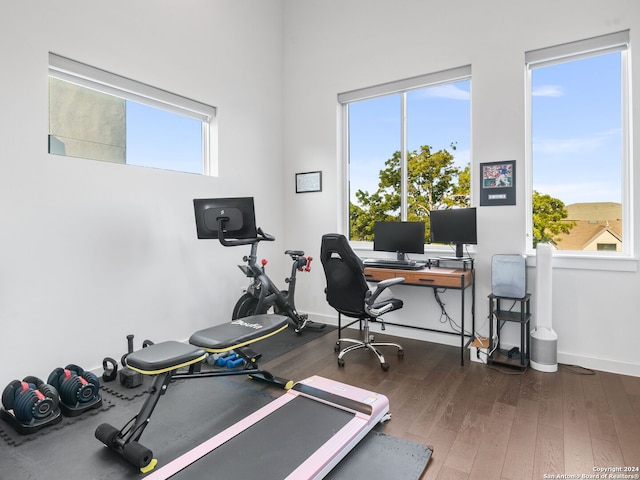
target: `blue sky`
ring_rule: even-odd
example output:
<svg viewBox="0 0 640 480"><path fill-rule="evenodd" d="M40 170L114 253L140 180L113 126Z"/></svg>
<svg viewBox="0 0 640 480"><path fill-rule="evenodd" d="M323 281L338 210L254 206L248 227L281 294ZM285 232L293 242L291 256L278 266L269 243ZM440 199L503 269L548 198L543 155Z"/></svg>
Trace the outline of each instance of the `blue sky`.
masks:
<svg viewBox="0 0 640 480"><path fill-rule="evenodd" d="M533 176L534 189L562 200L565 204L600 201L621 202L620 53L614 53L536 69L532 72L533 146L534 169ZM454 154L457 165L464 166L470 162L469 136L470 128L470 82L466 81L408 92L408 149L414 150L425 144L431 145L433 151L445 148ZM378 173L394 151L400 150L400 94L350 104L350 121L351 195L359 188L373 193L377 189ZM449 145L454 141L458 149L453 153ZM517 175L524 173L518 169Z"/></svg>
<svg viewBox="0 0 640 480"><path fill-rule="evenodd" d="M146 166L193 173L202 173L202 134L200 121L154 108L127 100L127 117L126 122L127 134L127 164Z"/></svg>
<svg viewBox="0 0 640 480"><path fill-rule="evenodd" d="M407 144L410 151L417 150L423 145L428 144L434 152L444 148L450 151L452 141L456 144L455 158L457 164L463 167L469 163L470 155L469 139L470 109L470 81L466 81L424 89L408 92L407 105ZM350 132L351 188L352 197L359 188L371 193L377 189L378 173L384 166L384 162L401 149L401 94L396 94L350 104L349 109Z"/></svg>
<svg viewBox="0 0 640 480"><path fill-rule="evenodd" d="M534 167L533 172L534 188L542 193L547 193L569 204L579 202L610 201L621 202L621 96L620 53L612 53L532 70L533 148Z"/></svg>
<svg viewBox="0 0 640 480"><path fill-rule="evenodd" d="M535 69L532 74L533 187L536 191L558 198L567 204L582 202L606 201L621 202L621 168L620 53L612 53ZM446 149L453 153L457 166L465 167L470 161L470 80L409 91L407 101L408 132L407 139L409 150L416 150L426 143L434 150ZM127 163L201 173L201 130L199 121L127 101ZM400 146L401 94L396 94L353 103L349 107L350 125L351 194L360 188L371 193L377 189L378 175L385 162ZM456 143L456 151L451 150L451 142ZM515 174L524 174L521 166Z"/></svg>

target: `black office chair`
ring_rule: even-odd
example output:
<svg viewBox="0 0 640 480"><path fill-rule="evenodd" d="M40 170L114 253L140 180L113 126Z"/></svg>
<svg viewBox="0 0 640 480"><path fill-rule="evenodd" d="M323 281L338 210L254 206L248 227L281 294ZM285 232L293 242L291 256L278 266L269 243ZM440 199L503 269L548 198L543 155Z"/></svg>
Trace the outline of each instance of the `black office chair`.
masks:
<svg viewBox="0 0 640 480"><path fill-rule="evenodd" d="M325 291L328 303L338 311L338 339L335 349L339 350L341 342L345 342L353 344L341 350L338 356L338 363L340 367L344 366L344 355L352 351L364 348L370 350L376 354L384 371L388 370L389 366L385 361L384 357L377 347L382 346L392 346L398 349L398 357L403 357L404 353L402 346L395 343L374 343L374 338L369 332L369 320L376 321L380 319L384 331L384 323L380 317L385 313L402 308L404 303L400 299L392 298L377 301L381 293L389 286L404 282L404 278L398 277L382 281L377 284L375 290L370 289L365 277L363 264L360 258L355 254L344 235L338 234L326 234L322 236L321 249L321 262L324 269L327 285ZM362 336L361 340L340 337L342 329L341 322L342 315L357 319L344 327L345 328L359 320Z"/></svg>

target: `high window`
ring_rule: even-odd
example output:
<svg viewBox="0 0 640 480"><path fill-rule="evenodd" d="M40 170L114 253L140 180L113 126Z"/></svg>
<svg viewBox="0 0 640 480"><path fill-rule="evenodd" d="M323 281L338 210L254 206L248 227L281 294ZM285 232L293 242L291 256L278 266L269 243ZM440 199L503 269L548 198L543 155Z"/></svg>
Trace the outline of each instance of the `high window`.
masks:
<svg viewBox="0 0 640 480"><path fill-rule="evenodd" d="M426 222L425 243L429 243L429 212L436 209L470 205L470 66L455 69L339 94L338 99L343 106L345 174L348 179L346 192L348 215L348 231L350 240L372 241L374 221L422 221Z"/></svg>
<svg viewBox="0 0 640 480"><path fill-rule="evenodd" d="M213 175L217 173L215 108L154 87L131 80L54 54L49 54L49 132L48 139L49 153L54 154L200 174Z"/></svg>
<svg viewBox="0 0 640 480"><path fill-rule="evenodd" d="M530 188L531 196L529 218L530 248L541 242L548 242L561 251L631 254L631 241L629 135L629 73L627 64L628 32L618 33L526 53L528 100Z"/></svg>

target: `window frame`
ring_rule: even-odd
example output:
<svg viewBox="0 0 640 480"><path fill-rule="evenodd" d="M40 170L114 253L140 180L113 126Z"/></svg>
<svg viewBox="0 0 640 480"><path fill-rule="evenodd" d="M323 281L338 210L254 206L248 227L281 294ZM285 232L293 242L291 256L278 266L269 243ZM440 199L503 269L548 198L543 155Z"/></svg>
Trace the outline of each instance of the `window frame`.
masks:
<svg viewBox="0 0 640 480"><path fill-rule="evenodd" d="M350 195L349 189L350 181L349 126L349 103L356 102L396 94L403 94L401 109L401 168L404 173L401 178L401 220L406 220L408 208L406 194L407 186L407 168L408 154L406 142L407 138L407 114L406 95L409 91L454 83L467 80L471 83L472 75L471 65L463 66L390 82L344 92L337 95L338 104L341 111L341 162L343 179L342 184L342 200L340 204L339 222L343 232L349 232L350 215L349 211ZM374 242L358 241L349 240L356 249L371 250ZM430 251L440 251L445 252L447 247L427 245ZM472 179L470 196L473 200L473 168L471 168ZM475 246L471 246L470 251L475 251ZM472 166L474 161L469 159Z"/></svg>
<svg viewBox="0 0 640 480"><path fill-rule="evenodd" d="M218 176L218 163L217 146L218 142L217 113L217 108L194 100L88 65L51 52L49 52L49 61L48 76L117 97L135 102L158 109L197 120L201 122L201 134L202 142L201 149L202 175L209 176Z"/></svg>
<svg viewBox="0 0 640 480"><path fill-rule="evenodd" d="M564 250L554 251L557 266L566 266L570 268L593 268L607 270L616 270L635 271L638 263L624 265L625 260L635 259L632 194L633 182L632 175L630 134L631 130L631 103L630 79L631 71L629 63L630 47L629 30L605 35L525 52L525 151L525 162L527 174L526 189L526 250L528 255L534 259L530 264L535 264L535 251L533 247L533 226L532 211L533 177L532 86L532 70L538 68L577 60L603 54L617 52L621 53L621 83L622 96L621 100L622 174L621 184L623 247L621 252ZM594 266L593 259L603 260L599 266Z"/></svg>

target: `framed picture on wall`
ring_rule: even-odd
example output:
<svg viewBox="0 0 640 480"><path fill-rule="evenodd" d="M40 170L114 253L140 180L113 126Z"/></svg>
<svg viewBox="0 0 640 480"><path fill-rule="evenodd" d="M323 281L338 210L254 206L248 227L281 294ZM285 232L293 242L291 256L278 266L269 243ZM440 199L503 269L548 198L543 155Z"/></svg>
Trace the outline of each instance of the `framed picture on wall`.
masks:
<svg viewBox="0 0 640 480"><path fill-rule="evenodd" d="M322 171L314 171L312 172L296 173L296 193L317 192L322 191Z"/></svg>
<svg viewBox="0 0 640 480"><path fill-rule="evenodd" d="M503 161L484 163L480 164L480 206L507 205L516 205L515 174L515 160L508 161Z"/></svg>

